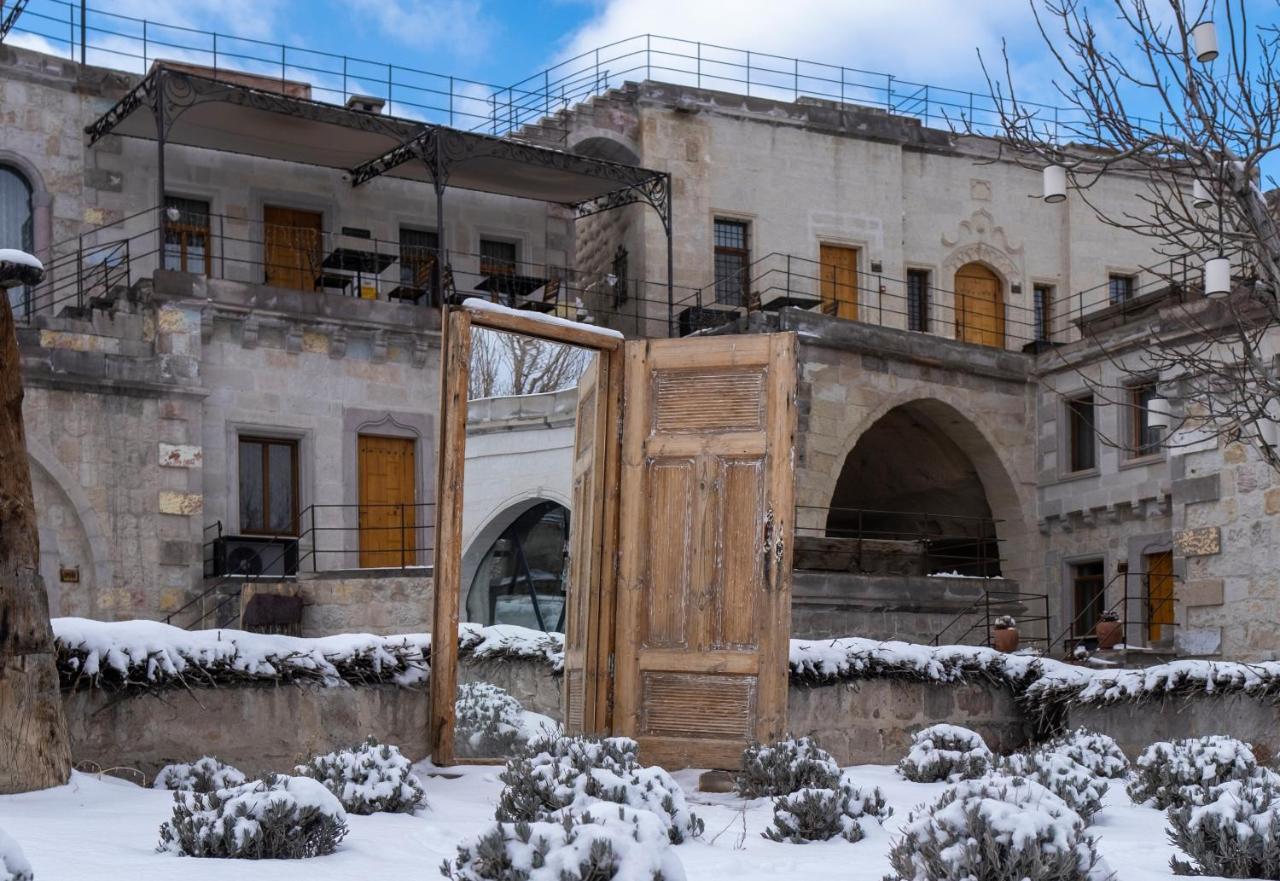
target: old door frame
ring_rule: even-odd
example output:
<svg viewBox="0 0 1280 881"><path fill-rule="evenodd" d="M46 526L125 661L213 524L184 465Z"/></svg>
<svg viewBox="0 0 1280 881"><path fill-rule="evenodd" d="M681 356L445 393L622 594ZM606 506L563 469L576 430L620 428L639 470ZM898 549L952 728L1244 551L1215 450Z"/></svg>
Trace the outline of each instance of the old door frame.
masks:
<svg viewBox="0 0 1280 881"><path fill-rule="evenodd" d="M598 594L598 610L590 630L596 634L593 667L598 673L606 674L613 645L616 568L611 564L616 555L618 533L620 436L623 371L623 339L579 325L505 311L465 304L446 309L443 321L439 456L437 466L437 510L434 558L434 599L430 673L429 743L434 764L453 765L459 614L461 592L462 526L469 359L473 327L508 332L597 351L608 376L600 391L607 406L604 457L604 495L600 507L599 584L592 587ZM611 726L609 696L611 684L608 675L598 675L588 680L593 685L590 715L584 714L584 728L606 734ZM468 763L485 763L470 758Z"/></svg>

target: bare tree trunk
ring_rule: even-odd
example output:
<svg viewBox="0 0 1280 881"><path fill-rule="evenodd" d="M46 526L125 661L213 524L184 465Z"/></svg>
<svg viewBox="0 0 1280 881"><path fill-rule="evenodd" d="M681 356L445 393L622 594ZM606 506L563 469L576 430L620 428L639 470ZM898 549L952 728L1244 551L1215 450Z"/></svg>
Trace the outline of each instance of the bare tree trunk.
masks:
<svg viewBox="0 0 1280 881"><path fill-rule="evenodd" d="M46 593L38 572L38 534L22 416L23 391L14 321L6 293L0 286L0 793L23 792L63 784L68 780L72 757L60 696Z"/></svg>

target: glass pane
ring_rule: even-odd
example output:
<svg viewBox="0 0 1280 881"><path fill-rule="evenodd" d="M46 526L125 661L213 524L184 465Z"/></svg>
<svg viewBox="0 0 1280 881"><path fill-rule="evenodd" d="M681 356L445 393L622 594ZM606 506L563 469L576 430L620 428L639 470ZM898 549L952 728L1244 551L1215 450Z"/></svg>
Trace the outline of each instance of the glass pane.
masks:
<svg viewBox="0 0 1280 881"><path fill-rule="evenodd" d="M579 526L573 506L589 503L594 446L578 434L594 427L594 384L596 352L517 335L476 328L473 333L464 476L463 529L468 545L462 548L459 608L463 628L491 639L566 642L566 671L560 676L537 662L499 665L462 656L459 660L454 751L459 759L501 759L532 738L560 732L563 718L582 718L586 692L585 645L568 651L570 599L589 600L588 592L575 593L570 583L574 529ZM585 617L584 605L579 604L576 621Z"/></svg>
<svg viewBox="0 0 1280 881"><path fill-rule="evenodd" d="M187 236L187 259L184 271L200 274L206 272L206 245L207 239L204 234L192 233Z"/></svg>
<svg viewBox="0 0 1280 881"><path fill-rule="evenodd" d="M239 446L239 480L240 526L241 531L260 530L264 528L262 454L262 446L259 442L241 440Z"/></svg>
<svg viewBox="0 0 1280 881"><path fill-rule="evenodd" d="M268 450L268 501L270 509L268 527L271 531L291 534L294 530L294 458L296 447L291 444L270 444Z"/></svg>

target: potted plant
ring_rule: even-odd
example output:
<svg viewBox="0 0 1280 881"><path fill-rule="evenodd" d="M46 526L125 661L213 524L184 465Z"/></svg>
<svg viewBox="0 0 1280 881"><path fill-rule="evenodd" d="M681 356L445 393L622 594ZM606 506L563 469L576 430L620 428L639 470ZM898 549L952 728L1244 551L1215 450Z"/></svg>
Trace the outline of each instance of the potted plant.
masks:
<svg viewBox="0 0 1280 881"><path fill-rule="evenodd" d="M1002 615L993 622L994 633L993 631L992 638L994 648L999 651L1010 653L1017 650L1019 642L1019 634L1016 619L1009 615Z"/></svg>
<svg viewBox="0 0 1280 881"><path fill-rule="evenodd" d="M1122 641L1123 631L1118 612L1111 609L1102 613L1099 620L1095 625L1095 633L1099 650L1112 649Z"/></svg>

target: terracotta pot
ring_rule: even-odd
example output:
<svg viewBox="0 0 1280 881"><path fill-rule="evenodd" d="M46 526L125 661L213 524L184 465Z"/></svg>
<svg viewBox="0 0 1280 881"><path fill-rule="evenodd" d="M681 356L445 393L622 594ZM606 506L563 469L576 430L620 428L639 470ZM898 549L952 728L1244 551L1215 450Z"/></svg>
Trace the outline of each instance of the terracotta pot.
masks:
<svg viewBox="0 0 1280 881"><path fill-rule="evenodd" d="M1095 626L1095 635L1097 639L1099 649L1112 649L1122 641L1123 633L1122 622L1116 621L1099 620Z"/></svg>
<svg viewBox="0 0 1280 881"><path fill-rule="evenodd" d="M996 650L1008 653L1016 651L1019 643L1019 632L1015 626L1011 628L998 628L993 630L993 645Z"/></svg>

